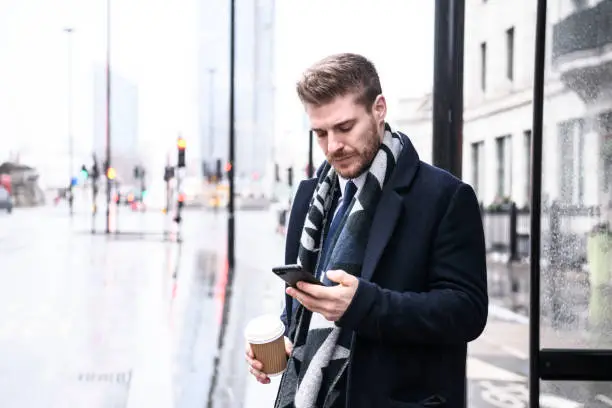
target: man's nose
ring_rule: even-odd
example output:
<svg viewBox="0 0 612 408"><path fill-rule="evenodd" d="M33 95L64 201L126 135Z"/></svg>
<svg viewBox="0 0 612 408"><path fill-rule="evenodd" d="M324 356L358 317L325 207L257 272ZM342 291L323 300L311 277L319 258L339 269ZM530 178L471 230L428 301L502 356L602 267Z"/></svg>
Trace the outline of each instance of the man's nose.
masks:
<svg viewBox="0 0 612 408"><path fill-rule="evenodd" d="M333 154L339 150L341 150L344 145L340 139L332 133L330 131L330 134L328 134L328 138L327 142L328 144L327 149L328 147L328 153L329 153Z"/></svg>

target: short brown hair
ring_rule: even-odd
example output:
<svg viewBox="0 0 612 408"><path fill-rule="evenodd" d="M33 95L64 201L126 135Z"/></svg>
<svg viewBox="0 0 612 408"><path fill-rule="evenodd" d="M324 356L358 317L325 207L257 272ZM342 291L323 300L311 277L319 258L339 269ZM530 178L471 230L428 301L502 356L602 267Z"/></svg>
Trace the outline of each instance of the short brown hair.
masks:
<svg viewBox="0 0 612 408"><path fill-rule="evenodd" d="M331 102L334 98L352 93L357 95L356 102L370 108L378 95L382 93L379 77L374 64L361 55L350 53L342 53L329 56L316 63L305 71L297 85L297 92L301 102L319 106Z"/></svg>

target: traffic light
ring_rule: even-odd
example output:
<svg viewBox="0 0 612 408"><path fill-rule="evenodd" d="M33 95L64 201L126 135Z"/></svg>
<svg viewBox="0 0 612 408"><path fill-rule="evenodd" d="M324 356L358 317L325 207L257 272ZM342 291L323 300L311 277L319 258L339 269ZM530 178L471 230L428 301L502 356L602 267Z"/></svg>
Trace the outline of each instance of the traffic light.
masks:
<svg viewBox="0 0 612 408"><path fill-rule="evenodd" d="M82 165L81 170L81 175L83 178L87 178L89 177L89 173L85 165Z"/></svg>
<svg viewBox="0 0 612 408"><path fill-rule="evenodd" d="M178 206L178 210L176 216L174 217L174 221L178 223L182 221L181 211L184 206L185 198L185 194L181 192L182 193L179 193L177 202Z"/></svg>
<svg viewBox="0 0 612 408"><path fill-rule="evenodd" d="M109 167L106 175L109 180L114 180L116 176L116 171L113 167Z"/></svg>
<svg viewBox="0 0 612 408"><path fill-rule="evenodd" d="M184 168L185 166L185 160L186 140L181 137L179 137L177 141L178 155L178 162L177 166L180 168Z"/></svg>
<svg viewBox="0 0 612 408"><path fill-rule="evenodd" d="M288 186L291 187L293 186L293 168L291 167L290 166L287 170L287 178Z"/></svg>
<svg viewBox="0 0 612 408"><path fill-rule="evenodd" d="M279 182L281 181L280 176L280 168L278 163L275 163L274 173L275 177L275 182Z"/></svg>
<svg viewBox="0 0 612 408"><path fill-rule="evenodd" d="M139 179L141 175L140 172L140 168L139 166L135 166L133 170L133 175L134 179Z"/></svg>
<svg viewBox="0 0 612 408"><path fill-rule="evenodd" d="M166 166L165 168L164 177L164 181L167 182L171 180L175 175L174 168L170 166Z"/></svg>

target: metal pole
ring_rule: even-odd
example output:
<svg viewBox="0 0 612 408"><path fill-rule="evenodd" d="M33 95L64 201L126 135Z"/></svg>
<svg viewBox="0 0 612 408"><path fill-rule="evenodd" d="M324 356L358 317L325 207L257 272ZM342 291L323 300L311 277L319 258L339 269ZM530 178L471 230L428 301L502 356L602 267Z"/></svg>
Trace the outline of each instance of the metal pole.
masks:
<svg viewBox="0 0 612 408"><path fill-rule="evenodd" d="M69 162L69 195L68 199L70 216L73 216L73 208L74 194L72 182L74 167L74 147L73 126L72 119L73 115L72 84L72 59L73 61L72 38L73 28L67 28L63 30L67 33L68 45L68 68L67 66L68 78L67 90L68 94L68 140Z"/></svg>
<svg viewBox="0 0 612 408"><path fill-rule="evenodd" d="M435 7L435 34L434 67L433 112L433 164L461 178L462 173L463 84L464 19L465 5L465 0L436 0Z"/></svg>
<svg viewBox="0 0 612 408"><path fill-rule="evenodd" d="M95 233L96 228L95 227L95 223L97 211L97 204L98 186L99 168L96 155L93 152L92 156L93 160L92 175L93 175L92 180L92 230L91 228L92 234Z"/></svg>
<svg viewBox="0 0 612 408"><path fill-rule="evenodd" d="M211 68L209 70L210 77L209 78L209 141L209 149L207 162L209 159L211 164L213 162L214 148L214 90L213 92L214 84L214 79L215 69Z"/></svg>
<svg viewBox="0 0 612 408"><path fill-rule="evenodd" d="M229 272L228 273L229 276L233 275L235 263L235 229L234 206L234 185L235 165L234 161L235 149L235 64L235 0L230 0L230 74L229 117L229 157L228 161L229 165L228 173L229 189L228 212L228 246L227 251Z"/></svg>
<svg viewBox="0 0 612 408"><path fill-rule="evenodd" d="M313 130L309 130L309 143L308 164L308 169L307 173L309 178L312 178L314 175L313 151Z"/></svg>
<svg viewBox="0 0 612 408"><path fill-rule="evenodd" d="M252 133L250 149L251 153L250 167L251 173L256 169L257 157L259 152L255 147L257 143L261 143L263 142L259 137L259 126L258 119L259 113L258 104L260 87L259 68L259 56L260 52L259 47L259 7L258 0L253 0L254 13L253 20L254 33L253 34L253 105Z"/></svg>
<svg viewBox="0 0 612 408"><path fill-rule="evenodd" d="M462 172L462 141L463 119L463 69L465 0L436 0L435 5L434 72L433 97L433 145L432 153L434 165L448 171L460 179ZM465 385L465 397L464 406L468 407L468 384L466 378Z"/></svg>
<svg viewBox="0 0 612 408"><path fill-rule="evenodd" d="M106 21L107 31L106 70L106 162L105 175L108 176L107 171L112 166L111 157L111 71L110 67L111 47L111 0L107 0L107 23ZM107 177L106 200L106 234L110 234L110 211L111 195L112 181Z"/></svg>
<svg viewBox="0 0 612 408"><path fill-rule="evenodd" d="M546 40L547 0L537 0L537 11L535 43L533 114L531 156L531 192L530 207L531 211L530 240L530 307L529 320L530 324L529 339L529 408L539 408L540 380L540 277L541 199L542 165L543 117L544 113L544 95Z"/></svg>
<svg viewBox="0 0 612 408"><path fill-rule="evenodd" d="M228 171L229 189L228 216L228 245L227 276L225 288L225 296L223 304L221 325L218 336L217 349L217 354L214 359L213 366L213 371L210 383L207 404L207 408L213 408L214 404L214 399L218 378L221 356L230 308L231 301L235 262L234 245L234 176L235 172L234 165L234 124L235 108L234 103L235 81L235 0L230 0L230 69L229 124L229 167Z"/></svg>
<svg viewBox="0 0 612 408"><path fill-rule="evenodd" d="M544 108L544 87L546 60L546 11L547 7L546 0L538 0L537 7L535 46L534 82L533 91L533 136L531 140L531 198L530 202L531 214L530 249L529 322L529 408L539 408L540 404L540 250L542 202L542 147Z"/></svg>

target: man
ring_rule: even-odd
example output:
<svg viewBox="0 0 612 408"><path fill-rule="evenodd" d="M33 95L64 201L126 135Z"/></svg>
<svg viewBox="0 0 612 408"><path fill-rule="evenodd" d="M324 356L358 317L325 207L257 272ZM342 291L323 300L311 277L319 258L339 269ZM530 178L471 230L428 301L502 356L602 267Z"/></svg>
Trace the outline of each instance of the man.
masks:
<svg viewBox="0 0 612 408"><path fill-rule="evenodd" d="M325 286L300 283L297 288L286 288L286 306L282 317L288 329L285 340L290 358L279 388L276 407L358 408L387 407L465 407L466 345L480 335L486 323L488 306L484 235L478 203L472 188L444 171L421 162L409 139L403 134L394 132L385 121L387 108L375 66L364 57L352 53L329 56L306 71L297 86L297 91L327 159L313 179L301 182L295 197L288 225L285 260L287 264L298 263L321 279ZM251 372L262 384L270 381L248 347L247 356Z"/></svg>

